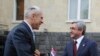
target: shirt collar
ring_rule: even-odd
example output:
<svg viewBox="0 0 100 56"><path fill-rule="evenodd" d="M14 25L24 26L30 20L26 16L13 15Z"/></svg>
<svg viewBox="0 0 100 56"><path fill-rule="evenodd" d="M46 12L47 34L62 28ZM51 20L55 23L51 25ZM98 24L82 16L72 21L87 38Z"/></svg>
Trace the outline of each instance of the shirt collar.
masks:
<svg viewBox="0 0 100 56"><path fill-rule="evenodd" d="M79 45L84 37L84 35L83 35L77 39L76 40ZM74 41L75 41L75 40L74 39Z"/></svg>
<svg viewBox="0 0 100 56"><path fill-rule="evenodd" d="M33 30L30 24L25 20L24 21L29 27L31 31L32 33L33 31Z"/></svg>

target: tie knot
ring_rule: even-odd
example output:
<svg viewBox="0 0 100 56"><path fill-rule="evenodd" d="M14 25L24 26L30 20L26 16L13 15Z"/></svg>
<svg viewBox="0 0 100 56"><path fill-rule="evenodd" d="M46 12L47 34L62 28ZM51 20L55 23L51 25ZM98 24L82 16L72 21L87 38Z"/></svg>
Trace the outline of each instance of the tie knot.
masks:
<svg viewBox="0 0 100 56"><path fill-rule="evenodd" d="M74 41L74 44L77 44L77 41Z"/></svg>

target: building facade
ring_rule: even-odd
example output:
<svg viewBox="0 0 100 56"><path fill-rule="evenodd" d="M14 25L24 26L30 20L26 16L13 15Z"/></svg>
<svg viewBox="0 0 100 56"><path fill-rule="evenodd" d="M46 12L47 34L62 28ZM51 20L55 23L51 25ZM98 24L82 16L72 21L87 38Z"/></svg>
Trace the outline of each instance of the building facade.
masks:
<svg viewBox="0 0 100 56"><path fill-rule="evenodd" d="M7 25L5 26L9 28L6 29L10 30L16 25L20 23L22 20L17 20L19 15L17 15L18 13L18 9L17 9L18 7L21 3L22 4L24 4L24 8L23 6L19 7L21 8L23 7L24 9L32 5L36 5L40 7L40 9L41 7L44 13L44 23L41 27L39 31L41 31L41 32L45 30L43 29L47 29L48 32L68 32L69 30L70 22L74 20L72 19L76 20L80 20L81 19L85 21L87 26L87 32L100 32L100 24L99 26L100 22L99 23L100 19L100 12L99 14L100 7L100 3L99 5L100 1L98 0L86 0L86 1L84 0L83 3L78 0L77 1L76 3L74 0L49 0L51 1L43 0L19 0L19 2L16 0L8 1L10 0L0 0L1 1L0 4L0 24ZM83 19L81 18L82 16L81 15L82 13L86 15L83 15L83 17L84 18L86 19ZM76 8L80 8L81 9L76 9ZM86 12L85 10L86 8L87 10ZM89 16L88 17L84 17L85 16ZM83 6L81 5L82 3L83 5ZM87 7L87 8L84 7L88 6ZM77 12L74 11L76 10ZM82 11L83 9L83 12L80 11ZM19 4L18 6L18 3L19 3ZM21 11L23 11L22 9ZM21 18L23 19L23 17ZM71 16L73 17L70 17Z"/></svg>
<svg viewBox="0 0 100 56"><path fill-rule="evenodd" d="M3 30L1 29L8 31L9 31L15 26L23 21L24 17L23 15L24 13L24 9L25 9L31 6L31 5L35 5L40 7L43 10L44 14L44 25L43 23L38 31L35 31L39 33L36 33L37 41L37 46L43 54L44 53L50 53L50 50L52 46L57 49L57 53L58 55L56 56L61 56L63 52L64 47L67 41L68 39L69 41L69 33L68 33L69 31L70 23L75 20L82 20L86 22L87 30L85 31L89 32L86 34L90 34L87 36L91 36L93 37L92 39L96 40L99 48L97 49L100 50L100 24L99 26L100 22L100 0L74 0L76 1L72 0L0 0L0 29ZM100 51L99 52L100 54Z"/></svg>

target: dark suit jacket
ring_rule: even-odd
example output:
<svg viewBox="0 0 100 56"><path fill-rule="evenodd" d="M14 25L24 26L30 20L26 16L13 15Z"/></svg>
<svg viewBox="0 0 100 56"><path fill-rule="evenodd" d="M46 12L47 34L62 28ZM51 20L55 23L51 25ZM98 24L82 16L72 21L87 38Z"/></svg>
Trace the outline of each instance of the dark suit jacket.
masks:
<svg viewBox="0 0 100 56"><path fill-rule="evenodd" d="M97 46L96 42L93 41L88 39L85 37L84 37L81 43L80 44L80 45L77 52L77 56L97 56ZM68 42L64 51L64 55L62 56L73 56L73 42L71 41L69 42Z"/></svg>
<svg viewBox="0 0 100 56"><path fill-rule="evenodd" d="M10 31L10 32L7 37L6 44L5 42L4 56L35 56L33 55L34 53L35 47L33 39L33 36L31 31L28 25L24 22L22 22L22 23L18 25Z"/></svg>

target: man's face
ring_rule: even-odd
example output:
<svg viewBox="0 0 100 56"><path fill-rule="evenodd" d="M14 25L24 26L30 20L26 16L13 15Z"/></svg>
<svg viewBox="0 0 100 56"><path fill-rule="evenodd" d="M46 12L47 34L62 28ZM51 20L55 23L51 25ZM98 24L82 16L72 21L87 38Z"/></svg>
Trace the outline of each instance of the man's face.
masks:
<svg viewBox="0 0 100 56"><path fill-rule="evenodd" d="M76 24L77 23L73 23L72 25L71 23L70 32L70 37L74 39L75 39L79 38L82 33L82 31L78 30L78 28Z"/></svg>
<svg viewBox="0 0 100 56"><path fill-rule="evenodd" d="M40 26L43 22L43 16L41 12L39 15L34 15L33 13L32 18L32 28L38 30Z"/></svg>

